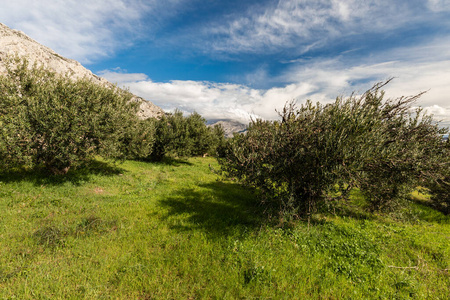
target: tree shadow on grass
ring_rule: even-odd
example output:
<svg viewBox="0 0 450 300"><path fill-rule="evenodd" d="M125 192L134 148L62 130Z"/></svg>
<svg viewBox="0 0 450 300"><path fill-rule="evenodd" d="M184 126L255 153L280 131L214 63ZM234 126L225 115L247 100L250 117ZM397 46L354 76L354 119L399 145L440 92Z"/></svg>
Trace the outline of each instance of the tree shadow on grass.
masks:
<svg viewBox="0 0 450 300"><path fill-rule="evenodd" d="M350 218L357 220L375 220L376 216L365 208L361 206L359 206L355 204L344 202L338 202L333 205L326 213L341 217L345 217Z"/></svg>
<svg viewBox="0 0 450 300"><path fill-rule="evenodd" d="M174 158L169 156L165 156L162 160L158 161L148 160L144 159L139 161L150 163L154 165L159 165L176 166L187 165L191 166L194 164L182 158Z"/></svg>
<svg viewBox="0 0 450 300"><path fill-rule="evenodd" d="M28 170L22 169L16 169L18 170L4 172L0 171L0 181L5 183L16 182L31 182L37 186L46 185L59 185L68 182L78 185L89 180L92 175L114 176L126 172L125 169L123 169L114 164L95 160L92 160L82 167L75 169L70 169L68 173L64 175L55 175L43 167L39 167Z"/></svg>
<svg viewBox="0 0 450 300"><path fill-rule="evenodd" d="M429 200L424 199L420 199L416 197L411 197L410 200L416 207L416 211L417 211L416 215L420 220L429 222L444 223L450 224L450 216L445 208L438 205Z"/></svg>
<svg viewBox="0 0 450 300"><path fill-rule="evenodd" d="M184 189L176 192L170 197L161 201L160 204L168 209L168 213L163 218L170 224L172 229L181 231L202 230L214 237L239 233L258 228L262 223L264 219L264 212L261 206L259 206L255 195L241 186L237 184L221 182L200 184L201 191L190 189Z"/></svg>

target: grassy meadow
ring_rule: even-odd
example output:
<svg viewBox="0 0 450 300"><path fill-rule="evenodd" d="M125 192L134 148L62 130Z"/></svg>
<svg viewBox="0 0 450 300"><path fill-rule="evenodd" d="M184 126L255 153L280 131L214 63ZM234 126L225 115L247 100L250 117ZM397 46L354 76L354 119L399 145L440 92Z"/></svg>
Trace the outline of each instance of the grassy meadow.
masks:
<svg viewBox="0 0 450 300"><path fill-rule="evenodd" d="M0 173L0 299L448 299L450 291L450 218L429 207L426 196L415 192L409 205L399 212L388 214L368 214L349 204L335 207L334 213L313 215L312 220L280 225L272 221L267 221L253 194L234 182L223 179L212 171L219 168L214 158L194 158L186 160L168 160L162 163L150 163L130 161L115 166L99 161L88 169L71 170L66 176L57 177L38 172ZM365 200L355 192L352 199L355 203Z"/></svg>

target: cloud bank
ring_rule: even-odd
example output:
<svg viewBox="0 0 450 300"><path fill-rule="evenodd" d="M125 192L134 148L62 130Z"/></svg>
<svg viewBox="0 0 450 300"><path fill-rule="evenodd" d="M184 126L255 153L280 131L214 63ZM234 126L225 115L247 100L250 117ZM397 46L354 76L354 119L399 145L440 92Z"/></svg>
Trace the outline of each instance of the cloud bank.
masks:
<svg viewBox="0 0 450 300"><path fill-rule="evenodd" d="M235 119L247 124L251 117L259 117L267 119L274 119L278 116L276 110L280 110L286 102L295 99L300 105L308 99L325 103L333 101L337 96L349 96L353 91L362 93L376 83L394 77L394 80L385 88L387 97L397 97L417 94L426 91L416 104L423 107L445 126L450 126L450 77L448 76L450 68L450 53L445 49L450 49L450 40L438 40L426 45L409 48L397 48L381 53L368 59L351 63L346 56L327 59L313 59L299 63L293 63L278 79L289 83L282 86L268 89L254 89L244 85L227 83L217 83L201 81L186 81L154 82L142 74L130 74L111 71L104 71L98 75L130 88L135 93L168 110L179 108L187 112L196 111L208 119Z"/></svg>

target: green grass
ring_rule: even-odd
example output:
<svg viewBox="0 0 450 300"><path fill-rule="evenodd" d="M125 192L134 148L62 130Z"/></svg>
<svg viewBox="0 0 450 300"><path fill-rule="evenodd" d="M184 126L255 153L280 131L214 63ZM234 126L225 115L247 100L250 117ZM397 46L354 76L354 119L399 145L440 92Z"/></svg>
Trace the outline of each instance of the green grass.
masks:
<svg viewBox="0 0 450 300"><path fill-rule="evenodd" d="M0 173L0 299L306 299L447 299L450 292L450 218L430 208L425 196L417 194L405 209L394 214L368 214L351 207L338 207L335 214L316 214L309 223L299 221L283 228L267 223L252 194L233 182L222 180L210 170L209 164L217 170L217 165L212 158L196 158L185 161L169 161L157 164L129 161L115 167L99 162L89 170L72 171L64 178L49 176L42 172ZM355 203L363 201L356 193L353 197Z"/></svg>

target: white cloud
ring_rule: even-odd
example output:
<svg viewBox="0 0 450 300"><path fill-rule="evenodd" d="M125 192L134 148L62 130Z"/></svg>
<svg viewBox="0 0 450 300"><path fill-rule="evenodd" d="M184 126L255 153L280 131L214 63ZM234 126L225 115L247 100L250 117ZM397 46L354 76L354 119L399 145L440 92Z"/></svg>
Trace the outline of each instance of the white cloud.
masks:
<svg viewBox="0 0 450 300"><path fill-rule="evenodd" d="M187 112L191 112L196 111L208 119L232 119L247 123L253 118L264 118L271 119L277 117L276 108L281 109L287 100L292 99L300 94L304 94L308 92L307 85L289 85L283 88L275 88L267 91L254 89L239 84L204 82L206 81L172 81L164 83L160 82L154 82L149 79L132 82L128 81L128 77L122 77L126 79L118 84L129 88L134 93L153 102L168 111L172 111L177 108ZM124 74L111 71L105 71L101 73L103 77L111 81L118 78ZM132 77L136 74L127 74Z"/></svg>
<svg viewBox="0 0 450 300"><path fill-rule="evenodd" d="M339 38L359 34L367 34L390 31L403 27L408 27L426 17L428 10L435 11L442 11L449 5L448 0L428 0L428 4L421 1L360 0L279 0L275 6L272 1L262 13L258 10L250 9L236 16L224 24L223 19L203 30L206 35L210 34L216 37L211 46L214 51L221 51L227 53L238 53L247 52L265 53L276 52L289 47L298 54L305 53L312 49L320 48Z"/></svg>
<svg viewBox="0 0 450 300"><path fill-rule="evenodd" d="M197 111L208 119L236 119L245 123L249 121L251 116L255 116L253 109L254 105L260 102L261 97L260 92L241 85L229 84L223 84L207 82L189 81L171 81L167 83L159 83L148 80L125 84L131 91L151 101L165 109L171 111L177 108L187 112Z"/></svg>
<svg viewBox="0 0 450 300"><path fill-rule="evenodd" d="M437 12L444 11L450 11L450 1L448 0L428 0L428 5L430 9Z"/></svg>
<svg viewBox="0 0 450 300"><path fill-rule="evenodd" d="M159 1L119 0L112 1L106 0L57 0L15 0L13 1L3 1L0 5L0 21L10 27L23 31L30 37L51 48L61 55L86 63L113 54L115 50L128 47L142 34L142 21L157 27L156 21L151 20L158 20L172 11L171 7L182 0L167 0L163 2Z"/></svg>
<svg viewBox="0 0 450 300"><path fill-rule="evenodd" d="M295 64L277 80L291 83L281 87L275 87L267 90L255 89L243 85L224 83L215 83L200 81L172 81L164 83L153 82L149 79L144 79L133 82L127 79L142 76L142 74L116 74L110 71L102 73L107 79L118 78L117 76L125 76L125 80L118 82L130 87L131 91L151 101L165 109L180 108L185 111L197 111L208 119L220 119L225 118L236 119L242 122L248 122L251 116L258 116L268 119L278 118L275 109L280 110L286 102L296 98L300 104L307 99L324 103L333 101L337 96L347 96L354 91L362 93L377 82L385 80L391 77L396 77L385 89L387 97L397 97L417 94L423 91L427 91L416 103L435 115L435 119L444 121L443 125L450 126L450 118L450 53L445 50L450 48L450 40L439 40L426 45L409 48L398 48L371 57L365 61L350 62L344 57L324 60L318 59L307 62L303 61Z"/></svg>
<svg viewBox="0 0 450 300"><path fill-rule="evenodd" d="M147 75L143 73L126 73L126 70L122 70L119 68L114 68L116 69L100 71L97 75L106 78L112 83L119 83L123 85L127 83L139 81L144 81L148 79Z"/></svg>
<svg viewBox="0 0 450 300"><path fill-rule="evenodd" d="M437 118L450 115L450 108L444 108L438 105L434 105L426 107L426 112L429 114L431 114L437 117Z"/></svg>
<svg viewBox="0 0 450 300"><path fill-rule="evenodd" d="M331 59L313 61L307 64L293 66L284 76L284 80L295 80L295 82L307 82L315 89L310 98L322 101L329 101L340 94L347 95L353 91L364 92L373 83L394 77L393 81L385 87L386 96L394 98L406 95L415 95L425 91L426 93L418 99L417 105L422 106L435 115L436 120L443 120L446 126L450 126L450 76L450 54L446 49L450 49L450 39L435 40L429 44L408 48L398 48L380 53L364 60L360 60L356 63L342 57Z"/></svg>

